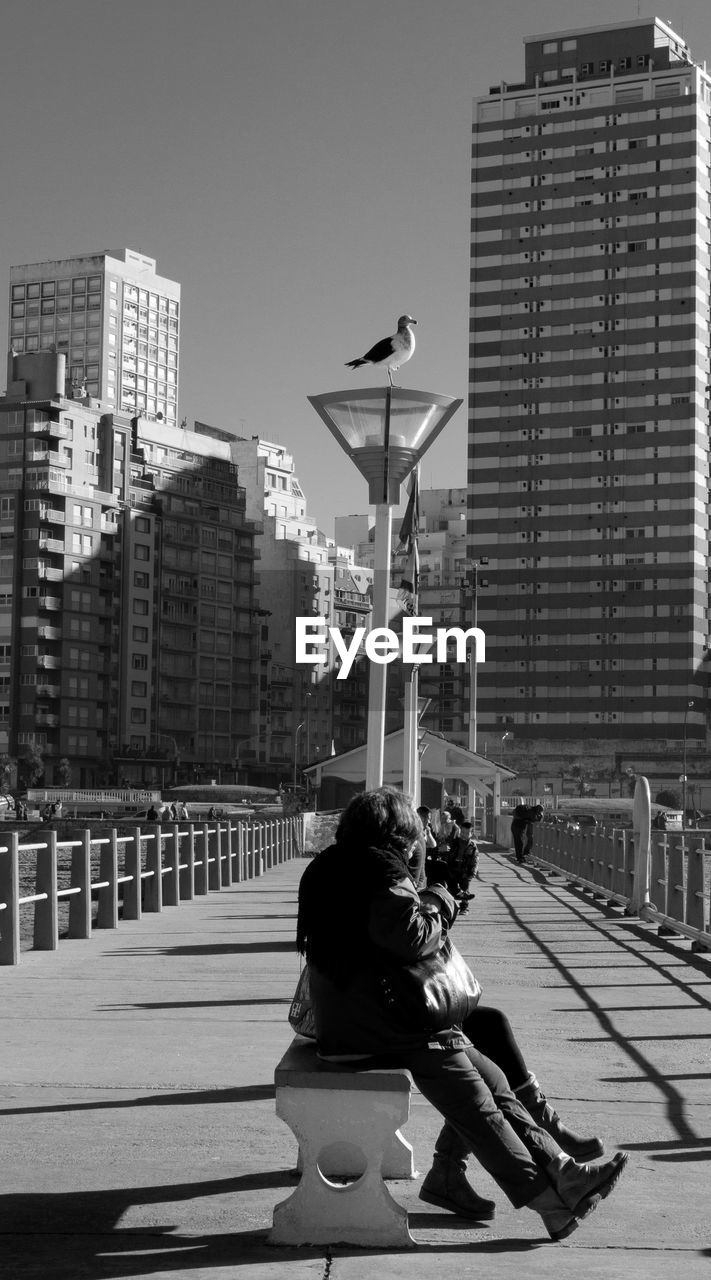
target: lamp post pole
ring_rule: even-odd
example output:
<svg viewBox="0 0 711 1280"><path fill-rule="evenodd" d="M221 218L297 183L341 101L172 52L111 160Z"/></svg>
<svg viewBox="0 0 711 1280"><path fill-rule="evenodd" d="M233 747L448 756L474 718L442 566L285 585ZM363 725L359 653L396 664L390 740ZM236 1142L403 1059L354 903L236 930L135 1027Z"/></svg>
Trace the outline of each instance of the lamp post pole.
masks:
<svg viewBox="0 0 711 1280"><path fill-rule="evenodd" d="M682 782L682 827L684 826L686 818L687 798L687 723L688 713L694 706L694 699L688 699L685 708L683 726L683 743Z"/></svg>
<svg viewBox="0 0 711 1280"><path fill-rule="evenodd" d="M304 722L302 722L297 725L294 736L294 749L293 772L293 785L296 786L297 776L298 748L299 733L304 727Z"/></svg>
<svg viewBox="0 0 711 1280"><path fill-rule="evenodd" d="M470 681L469 686L469 716L468 749L473 752L477 752L478 738L478 655L476 643L470 647L469 666ZM471 574L472 602L472 619L474 628L478 630L479 569L488 564L488 558L473 561ZM484 579L481 586L486 587L488 582Z"/></svg>
<svg viewBox="0 0 711 1280"><path fill-rule="evenodd" d="M369 681L365 786L367 790L381 787L383 780L387 669L386 664L370 663ZM388 616L390 573L390 561L392 542L392 510L389 504L381 503L376 506L372 624L371 630L388 627Z"/></svg>
<svg viewBox="0 0 711 1280"><path fill-rule="evenodd" d="M375 507L374 581L371 634L388 626L391 548L392 544L392 506L400 501L400 487L463 401L390 385L386 387L334 392L307 398L325 424L368 482L370 503ZM377 789L382 785L384 770L386 663L371 661L369 676L368 721L365 778L366 789ZM391 435L391 417L395 423Z"/></svg>

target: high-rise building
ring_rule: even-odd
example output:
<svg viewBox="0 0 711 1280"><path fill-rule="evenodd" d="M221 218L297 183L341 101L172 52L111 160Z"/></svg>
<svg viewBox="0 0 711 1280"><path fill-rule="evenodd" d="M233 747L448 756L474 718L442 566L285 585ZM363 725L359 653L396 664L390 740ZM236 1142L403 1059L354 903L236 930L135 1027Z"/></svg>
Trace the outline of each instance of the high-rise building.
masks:
<svg viewBox="0 0 711 1280"><path fill-rule="evenodd" d="M156 261L141 253L125 249L11 267L9 313L9 345L17 353L55 350L66 356L67 390L83 388L107 410L142 416L176 426L179 364L180 284L156 274Z"/></svg>
<svg viewBox="0 0 711 1280"><path fill-rule="evenodd" d="M110 782L166 784L214 777L232 781L238 748L256 724L257 659L254 636L255 528L246 515L246 497L227 443L136 416L104 411L91 396L66 398L64 354L32 352L10 355L7 394L0 399L0 752L16 757L34 753L48 785L65 782L68 770L75 785L90 787Z"/></svg>
<svg viewBox="0 0 711 1280"><path fill-rule="evenodd" d="M297 477L293 458L282 445L255 436L251 438L232 437L230 449L246 491L248 516L260 526L256 544L259 555L259 579L256 596L259 610L260 663L257 728L240 752L240 761L247 766L253 779L271 783L302 783L301 767L329 753L333 735L331 683L327 673L333 669L333 654L330 650L326 668L296 664L295 620L297 616L322 617L332 622L334 569L330 562L328 542L308 513L305 494Z"/></svg>
<svg viewBox="0 0 711 1280"><path fill-rule="evenodd" d="M501 83L475 101L473 129L468 543L470 560L487 557L488 590L479 600L479 623L487 635L487 659L479 678L479 727L491 751L505 734L507 757L515 746L562 764L575 758L618 775L626 765L676 776L706 755L709 644L709 275L711 242L709 164L711 81L705 67L694 63L683 39L660 19L641 19L526 38L524 79L518 84Z"/></svg>

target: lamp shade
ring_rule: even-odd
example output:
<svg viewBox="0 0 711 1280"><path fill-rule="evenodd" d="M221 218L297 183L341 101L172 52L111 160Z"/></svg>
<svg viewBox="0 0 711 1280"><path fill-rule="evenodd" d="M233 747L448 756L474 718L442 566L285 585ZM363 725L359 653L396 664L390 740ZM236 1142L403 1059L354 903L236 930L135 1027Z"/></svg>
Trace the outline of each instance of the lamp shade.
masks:
<svg viewBox="0 0 711 1280"><path fill-rule="evenodd" d="M461 404L462 399L393 386L333 392L308 397L309 401L343 449L369 483L370 502L396 504L400 499L400 486L421 459Z"/></svg>

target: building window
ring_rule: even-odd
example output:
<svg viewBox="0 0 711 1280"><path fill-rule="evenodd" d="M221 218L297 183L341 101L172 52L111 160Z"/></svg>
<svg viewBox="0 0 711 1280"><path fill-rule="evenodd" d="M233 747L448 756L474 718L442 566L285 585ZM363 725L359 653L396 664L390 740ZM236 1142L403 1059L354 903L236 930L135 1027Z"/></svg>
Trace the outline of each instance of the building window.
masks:
<svg viewBox="0 0 711 1280"><path fill-rule="evenodd" d="M140 598L133 601L133 613L139 615L147 615L149 611L149 601Z"/></svg>
<svg viewBox="0 0 711 1280"><path fill-rule="evenodd" d="M147 628L138 626L134 626L132 629L132 639L137 642L146 643L148 640L149 633Z"/></svg>

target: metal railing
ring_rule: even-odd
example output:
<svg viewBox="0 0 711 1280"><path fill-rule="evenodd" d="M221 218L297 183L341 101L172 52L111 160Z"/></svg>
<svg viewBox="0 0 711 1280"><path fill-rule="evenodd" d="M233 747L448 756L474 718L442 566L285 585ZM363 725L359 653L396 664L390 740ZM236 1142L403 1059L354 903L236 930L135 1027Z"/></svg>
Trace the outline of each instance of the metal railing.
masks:
<svg viewBox="0 0 711 1280"><path fill-rule="evenodd" d="M164 906L175 906L259 875L304 853L304 821L301 815L286 818L158 824L133 828L128 835L119 835L115 827L95 837L89 829L78 833L77 839L59 840L56 831L50 828L40 841L20 845L18 833L9 833L0 843L0 965L18 965L21 955L21 910L33 908L32 948L50 951L59 949L59 906L68 899L67 938L89 939L94 928L118 928L119 919L140 920L144 913L162 912ZM22 894L28 856L36 858L34 893ZM68 863L63 876L70 883L60 888L60 863Z"/></svg>
<svg viewBox="0 0 711 1280"><path fill-rule="evenodd" d="M706 847L704 833L689 830L680 832L651 832L648 855L645 846L640 848L641 862L637 857L635 832L627 829L598 827L591 831L568 832L564 828L542 823L534 828L534 857L542 866L564 875L572 882L624 907L627 913L656 924L659 936L678 935L691 939L692 950L711 950L710 907L711 848Z"/></svg>

